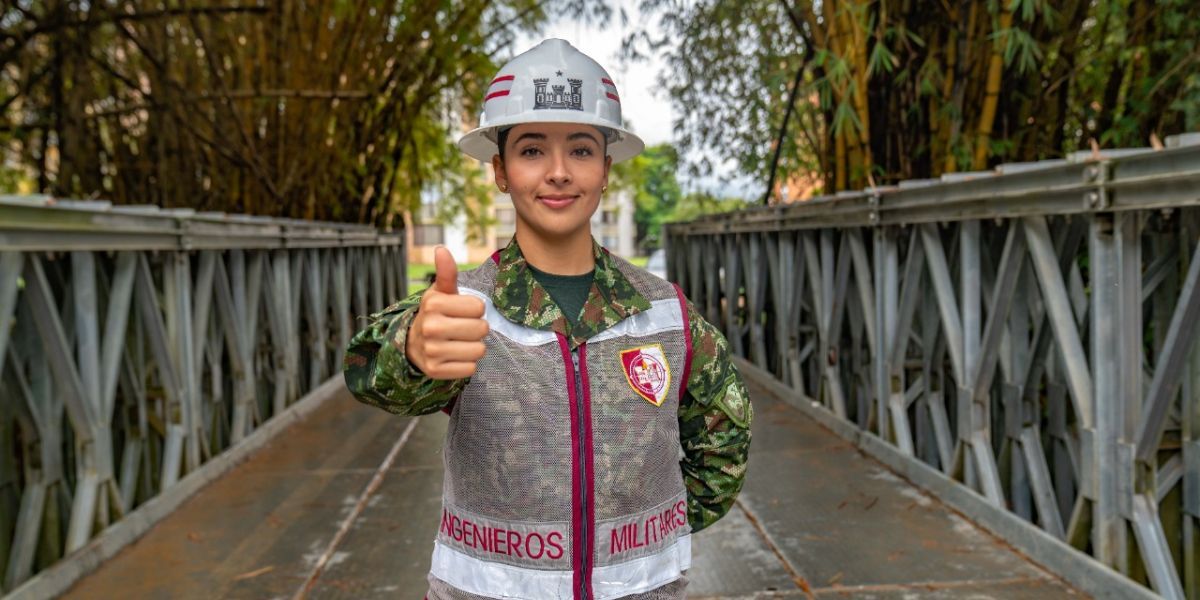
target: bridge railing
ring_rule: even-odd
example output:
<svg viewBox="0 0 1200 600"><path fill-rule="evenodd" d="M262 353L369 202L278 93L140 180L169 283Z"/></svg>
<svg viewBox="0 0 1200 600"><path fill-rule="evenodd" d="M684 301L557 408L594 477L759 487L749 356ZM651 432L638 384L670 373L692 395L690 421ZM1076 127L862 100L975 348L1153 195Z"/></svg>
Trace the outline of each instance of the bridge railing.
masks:
<svg viewBox="0 0 1200 600"><path fill-rule="evenodd" d="M721 325L735 352L791 388L798 397L902 456L940 471L942 480L976 492L967 496L1002 510L1003 524L994 529L1042 559L1073 546L1101 563L1171 599L1200 595L1200 361L1195 342L1200 324L1200 148L1193 136L1171 139L1167 149L1082 153L1065 160L1002 166L992 172L970 173L703 218L667 226L669 273L711 322ZM1064 573L1077 582L1088 574Z"/></svg>
<svg viewBox="0 0 1200 600"><path fill-rule="evenodd" d="M7 591L86 545L101 532L242 440L326 380L339 375L342 353L357 326L353 316L367 314L404 295L407 281L403 235L382 234L367 226L254 217L32 197L0 197L0 570Z"/></svg>

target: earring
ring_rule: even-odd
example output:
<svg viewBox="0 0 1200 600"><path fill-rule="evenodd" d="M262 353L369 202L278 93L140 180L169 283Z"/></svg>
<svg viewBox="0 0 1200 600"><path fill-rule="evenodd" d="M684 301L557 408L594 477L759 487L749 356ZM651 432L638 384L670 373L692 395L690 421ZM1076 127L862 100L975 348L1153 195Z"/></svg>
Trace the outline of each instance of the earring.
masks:
<svg viewBox="0 0 1200 600"><path fill-rule="evenodd" d="M604 193L607 191L607 185L603 185L601 189L601 192Z"/></svg>
<svg viewBox="0 0 1200 600"><path fill-rule="evenodd" d="M500 184L500 189L502 193L507 193L508 189L508 188L507 184Z"/></svg>

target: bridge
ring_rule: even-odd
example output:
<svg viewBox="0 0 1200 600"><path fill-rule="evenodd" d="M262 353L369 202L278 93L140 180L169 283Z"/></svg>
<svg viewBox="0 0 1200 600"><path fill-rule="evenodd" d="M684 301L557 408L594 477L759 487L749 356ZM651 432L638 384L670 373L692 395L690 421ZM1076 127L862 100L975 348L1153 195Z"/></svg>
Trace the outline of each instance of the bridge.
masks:
<svg viewBox="0 0 1200 600"><path fill-rule="evenodd" d="M1199 593L1196 520L1200 515L1200 353L1194 349L1200 314L1200 144L1186 136L1168 140L1167 149L1111 151L847 193L802 204L754 209L668 226L669 275L729 338L759 413L747 487L733 513L697 538L690 591L694 597L1122 597L1195 597ZM345 394L337 367L355 321L405 292L403 239L362 227L33 198L2 198L0 202L0 323L0 407L0 563L10 597L362 597L419 595L437 521L444 416L403 419L357 404Z"/></svg>

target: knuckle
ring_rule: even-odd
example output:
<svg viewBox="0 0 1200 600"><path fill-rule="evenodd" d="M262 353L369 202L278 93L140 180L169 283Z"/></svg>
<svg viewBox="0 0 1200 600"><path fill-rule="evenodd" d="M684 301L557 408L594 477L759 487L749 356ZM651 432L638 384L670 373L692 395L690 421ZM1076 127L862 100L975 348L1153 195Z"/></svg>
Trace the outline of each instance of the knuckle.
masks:
<svg viewBox="0 0 1200 600"><path fill-rule="evenodd" d="M483 317L485 313L485 304L481 299L473 297L468 297L469 303L469 308L471 311L471 315L477 317Z"/></svg>
<svg viewBox="0 0 1200 600"><path fill-rule="evenodd" d="M486 327L477 327L473 329L474 336L472 340L477 340L481 342L486 339L488 335L488 331Z"/></svg>
<svg viewBox="0 0 1200 600"><path fill-rule="evenodd" d="M426 318L422 328L422 335L426 338L441 338L445 336L445 320L435 315Z"/></svg>
<svg viewBox="0 0 1200 600"><path fill-rule="evenodd" d="M437 291L431 287L425 290L420 300L420 309L427 309L437 297Z"/></svg>
<svg viewBox="0 0 1200 600"><path fill-rule="evenodd" d="M430 288L430 291L422 300L425 305L426 310L437 313L443 312L446 298L443 294L441 294Z"/></svg>

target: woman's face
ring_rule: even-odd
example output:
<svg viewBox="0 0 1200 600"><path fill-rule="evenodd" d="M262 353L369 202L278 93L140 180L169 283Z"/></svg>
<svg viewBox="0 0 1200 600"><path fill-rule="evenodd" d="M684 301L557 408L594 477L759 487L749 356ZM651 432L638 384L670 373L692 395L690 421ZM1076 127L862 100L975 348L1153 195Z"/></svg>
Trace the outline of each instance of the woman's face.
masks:
<svg viewBox="0 0 1200 600"><path fill-rule="evenodd" d="M599 205L602 187L606 186L611 160L605 156L605 146L601 131L589 125L554 123L533 123L514 126L508 133L503 161L498 155L493 158L497 185L510 194L516 213L518 230L524 229L546 240L560 239L582 234L590 235L590 218Z"/></svg>

